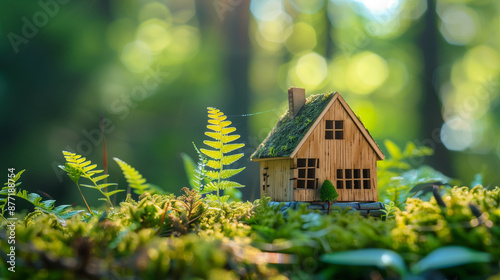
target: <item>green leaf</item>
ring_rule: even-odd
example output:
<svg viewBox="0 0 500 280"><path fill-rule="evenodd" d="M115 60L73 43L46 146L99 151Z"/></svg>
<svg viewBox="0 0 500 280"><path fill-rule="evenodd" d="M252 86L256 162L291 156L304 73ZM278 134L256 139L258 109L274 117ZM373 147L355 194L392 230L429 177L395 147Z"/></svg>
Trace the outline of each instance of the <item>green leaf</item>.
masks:
<svg viewBox="0 0 500 280"><path fill-rule="evenodd" d="M109 177L109 174L105 174L97 177L95 177L92 179L96 182L103 180Z"/></svg>
<svg viewBox="0 0 500 280"><path fill-rule="evenodd" d="M216 160L221 159L221 152L219 151L215 151L204 149L200 149L200 153L201 152L210 158L211 158Z"/></svg>
<svg viewBox="0 0 500 280"><path fill-rule="evenodd" d="M184 167L188 180L189 184L190 184L191 188L195 189L196 176L196 165L192 158L188 155L184 153L181 153L181 157L183 161Z"/></svg>
<svg viewBox="0 0 500 280"><path fill-rule="evenodd" d="M216 183L215 182L211 182L207 184L206 184L203 189L200 193L200 194L204 194L209 193L215 191L217 191L218 188Z"/></svg>
<svg viewBox="0 0 500 280"><path fill-rule="evenodd" d="M221 164L220 161L210 160L207 162L207 166L212 168L215 169L220 169Z"/></svg>
<svg viewBox="0 0 500 280"><path fill-rule="evenodd" d="M222 121L224 122L220 122L220 127L226 127L232 124L232 122L230 121Z"/></svg>
<svg viewBox="0 0 500 280"><path fill-rule="evenodd" d="M205 132L205 135L210 137L216 140L221 140L221 135L220 133L210 132Z"/></svg>
<svg viewBox="0 0 500 280"><path fill-rule="evenodd" d="M93 185L81 184L81 186L82 186L93 189L101 190L105 188L110 186L114 186L118 184L115 183L109 183L105 184ZM104 194L107 192L100 191Z"/></svg>
<svg viewBox="0 0 500 280"><path fill-rule="evenodd" d="M234 141L240 138L240 135L232 135L228 136L224 135L223 137L222 135L222 141L224 144L227 143Z"/></svg>
<svg viewBox="0 0 500 280"><path fill-rule="evenodd" d="M203 141L204 144L209 146L215 149L220 149L222 145L223 144L219 141L210 141L207 140Z"/></svg>
<svg viewBox="0 0 500 280"><path fill-rule="evenodd" d="M225 135L226 135L235 131L236 131L236 128L234 127L230 127L226 128L223 128L221 131L222 134Z"/></svg>
<svg viewBox="0 0 500 280"><path fill-rule="evenodd" d="M220 132L222 128L218 125L207 125L207 128L214 131L219 132Z"/></svg>
<svg viewBox="0 0 500 280"><path fill-rule="evenodd" d="M425 257L412 267L412 272L416 274L420 274L426 271L432 270L436 270L446 268L458 266L466 264L484 262L482 263L487 263L492 260L492 256L488 253L479 252L465 247L459 246L449 246L447 247L442 247L434 251Z"/></svg>
<svg viewBox="0 0 500 280"><path fill-rule="evenodd" d="M392 159L397 160L399 160L403 158L403 156L400 149L395 143L390 140L386 139L384 142L385 145Z"/></svg>
<svg viewBox="0 0 500 280"><path fill-rule="evenodd" d="M216 186L220 187L218 188L223 190L231 188L240 188L245 186L233 181L231 181L223 180L223 181L219 182L221 183Z"/></svg>
<svg viewBox="0 0 500 280"><path fill-rule="evenodd" d="M383 249L363 249L359 250L355 250L330 254L327 254L320 257L322 261L327 263L343 265L370 266L377 266L384 269L391 268L400 274L398 275L405 276L408 272L406 266L401 256L394 251Z"/></svg>
<svg viewBox="0 0 500 280"><path fill-rule="evenodd" d="M125 191L126 190L114 190L106 193L108 197L117 193Z"/></svg>
<svg viewBox="0 0 500 280"><path fill-rule="evenodd" d="M405 172L401 174L402 179L401 184L403 185L414 186L420 184L439 182L441 184L446 184L451 183L452 179L437 171L431 167L426 165L422 165L417 169L413 169Z"/></svg>
<svg viewBox="0 0 500 280"><path fill-rule="evenodd" d="M242 152L241 154L237 154L226 156L225 155L222 159L222 164L225 165L229 165L235 162L242 157L243 157L244 154Z"/></svg>
<svg viewBox="0 0 500 280"><path fill-rule="evenodd" d="M226 179L231 177L239 173L245 169L245 167L237 169L224 169L222 172L220 177L223 179Z"/></svg>
<svg viewBox="0 0 500 280"><path fill-rule="evenodd" d="M229 145L224 145L222 148L222 153L226 154L227 153L231 152L242 147L244 147L244 144L227 144Z"/></svg>
<svg viewBox="0 0 500 280"><path fill-rule="evenodd" d="M230 188L225 190L224 191L224 195L230 196L229 197L229 201L241 201L242 199L242 192L239 190L235 188Z"/></svg>

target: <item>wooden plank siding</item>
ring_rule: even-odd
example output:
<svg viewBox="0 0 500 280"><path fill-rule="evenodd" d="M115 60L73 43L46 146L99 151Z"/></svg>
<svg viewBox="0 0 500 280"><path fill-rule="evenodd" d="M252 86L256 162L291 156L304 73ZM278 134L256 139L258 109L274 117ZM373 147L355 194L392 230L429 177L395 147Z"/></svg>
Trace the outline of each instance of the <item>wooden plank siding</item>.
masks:
<svg viewBox="0 0 500 280"><path fill-rule="evenodd" d="M318 179L318 184L317 189L313 190L305 189L295 189L293 196L293 200L298 201L320 201L319 190L324 180L329 179L337 188L337 169L352 169L359 169L361 172L361 189L354 189L354 180L352 189L346 189L344 184L344 189L337 189L339 196L338 201L377 201L378 197L377 192L376 168L377 154L360 130L355 122L360 120L353 120L340 101L336 99L333 104L329 107L316 127L312 127L313 130L295 155L293 161L289 159L281 161L273 160L265 161L261 162L261 169L264 162L268 165L269 174L272 174L271 167L285 168L286 164L296 165L299 158L315 158L319 159L319 168L316 169L316 176ZM275 188L268 193L276 200L281 201L290 197L289 191L294 189L289 187L284 181L286 177L292 174L292 178L297 178L297 173L287 173L287 175L281 174L277 168L275 172L276 179L270 179L273 183L270 188ZM343 120L343 139L325 139L326 120ZM363 169L370 169L370 189L363 189ZM285 186L287 190L281 194L277 189L275 183L281 183Z"/></svg>
<svg viewBox="0 0 500 280"><path fill-rule="evenodd" d="M293 160L289 159L276 159L274 160L266 160L260 162L260 188L261 198L265 193L269 196L275 201L293 201L294 197L293 188L294 183L292 179L294 173L293 170ZM264 190L263 186L265 185L265 179L263 174L267 174L267 183L268 187Z"/></svg>

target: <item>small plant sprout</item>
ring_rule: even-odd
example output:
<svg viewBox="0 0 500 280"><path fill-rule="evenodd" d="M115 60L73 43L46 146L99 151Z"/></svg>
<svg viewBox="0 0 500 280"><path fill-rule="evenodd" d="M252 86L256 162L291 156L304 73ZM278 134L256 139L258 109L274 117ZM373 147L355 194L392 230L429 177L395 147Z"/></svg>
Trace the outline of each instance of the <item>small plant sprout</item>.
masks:
<svg viewBox="0 0 500 280"><path fill-rule="evenodd" d="M320 199L323 201L327 201L328 203L328 214L330 214L332 201L333 202L337 199L339 195L332 183L328 180L325 180L322 185L320 192Z"/></svg>
<svg viewBox="0 0 500 280"><path fill-rule="evenodd" d="M110 175L106 174L98 176L95 175L103 172L103 170L94 170L98 166L95 164L91 164L91 161L87 161L86 158L71 152L63 151L63 154L66 160L66 164L63 166L61 165L58 167L67 172L68 176L74 181L90 213L92 212L86 200L81 191L79 181L80 177L84 177L91 181L93 185L88 185L82 184L82 186L98 190L101 194L105 196L104 200L106 201L109 207L113 207L110 197L115 194L125 190L116 190L108 192L106 189L108 186L117 185L114 183L105 183L101 184L98 182L105 179Z"/></svg>

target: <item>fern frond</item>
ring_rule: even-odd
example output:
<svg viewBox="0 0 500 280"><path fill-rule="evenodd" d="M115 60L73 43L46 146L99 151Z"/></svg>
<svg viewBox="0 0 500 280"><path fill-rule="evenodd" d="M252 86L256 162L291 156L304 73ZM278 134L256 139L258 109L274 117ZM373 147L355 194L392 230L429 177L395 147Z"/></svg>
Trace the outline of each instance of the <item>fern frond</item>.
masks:
<svg viewBox="0 0 500 280"><path fill-rule="evenodd" d="M235 182L223 180L235 175L243 170L245 168L224 170L224 165L229 165L241 158L243 154L228 155L232 152L240 148L244 147L244 144L237 143L233 144L226 144L240 138L240 135L228 135L237 129L229 126L233 123L219 110L208 106L208 119L209 117L207 128L212 132L205 132L205 135L215 140L216 141L208 140L204 141L204 144L214 149L200 149L200 152L208 157L209 159L206 163L207 166L213 169L206 173L206 177L212 181L208 182L204 187L201 193L209 193L213 191L217 191L217 197L221 202L221 197L219 191L235 187L242 187L242 185Z"/></svg>
<svg viewBox="0 0 500 280"><path fill-rule="evenodd" d="M195 177L197 181L194 182L194 189L198 192L200 192L203 187L203 182L206 177L207 171L206 172L205 167L207 164L207 160L193 142L194 149L195 149L197 153L199 158L197 166L197 168L195 171Z"/></svg>
<svg viewBox="0 0 500 280"><path fill-rule="evenodd" d="M98 166L95 164L91 164L91 160L87 161L86 158L74 153L66 151L63 151L63 154L66 160L66 166L58 166L62 169L67 172L69 176L76 184L85 202L90 213L91 213L90 207L88 205L79 186L79 182L80 176L89 179L94 185L81 185L86 187L98 190L106 199L110 207L114 207L110 199L111 195L124 191L125 190L117 190L110 192L106 191L106 187L114 185L117 185L113 183L109 184L99 184L98 182L105 179L110 175L106 174L98 176L94 175L99 174L105 172L102 170L94 170Z"/></svg>
<svg viewBox="0 0 500 280"><path fill-rule="evenodd" d="M129 187L133 189L136 194L140 195L148 191L150 188L149 184L146 183L146 179L134 168L125 162L116 157L112 159L114 159L122 170L123 174L127 181L129 185Z"/></svg>

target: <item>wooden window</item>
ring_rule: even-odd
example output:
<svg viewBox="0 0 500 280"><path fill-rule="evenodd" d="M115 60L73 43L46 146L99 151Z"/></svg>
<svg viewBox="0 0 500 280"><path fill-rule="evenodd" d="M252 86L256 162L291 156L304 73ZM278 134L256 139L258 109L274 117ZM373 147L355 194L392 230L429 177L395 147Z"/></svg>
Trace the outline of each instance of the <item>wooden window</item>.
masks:
<svg viewBox="0 0 500 280"><path fill-rule="evenodd" d="M370 170L371 169L363 169L363 189L371 189Z"/></svg>
<svg viewBox="0 0 500 280"><path fill-rule="evenodd" d="M337 169L337 178L336 176L337 189L371 189L370 173L370 169Z"/></svg>
<svg viewBox="0 0 500 280"><path fill-rule="evenodd" d="M334 120L326 120L325 125L325 139L344 139L344 133L343 135L344 125L344 121L342 120L332 121Z"/></svg>
<svg viewBox="0 0 500 280"><path fill-rule="evenodd" d="M319 166L319 159L313 158L307 158L309 159L302 158L297 159L297 164L298 176L297 181L296 188L301 189L316 189L318 186L318 181L316 177L316 170Z"/></svg>
<svg viewBox="0 0 500 280"><path fill-rule="evenodd" d="M337 189L343 189L344 188L343 181L341 180L337 180Z"/></svg>

